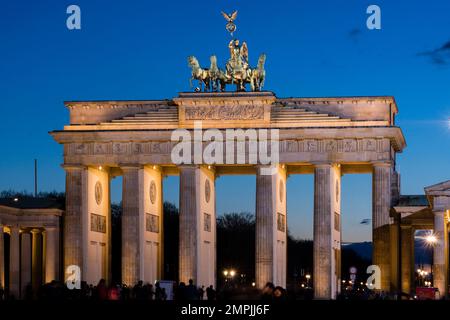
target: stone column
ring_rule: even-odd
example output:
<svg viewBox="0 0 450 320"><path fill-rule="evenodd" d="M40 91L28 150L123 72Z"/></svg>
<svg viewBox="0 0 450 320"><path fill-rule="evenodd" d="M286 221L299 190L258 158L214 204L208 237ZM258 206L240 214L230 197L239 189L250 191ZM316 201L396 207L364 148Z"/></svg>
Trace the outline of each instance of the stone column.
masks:
<svg viewBox="0 0 450 320"><path fill-rule="evenodd" d="M201 166L180 166L180 213L179 236L180 245L179 248L179 277L180 281L187 282L190 278L199 286L203 285L206 287L210 285L216 286L216 226L215 203L215 177L213 169Z"/></svg>
<svg viewBox="0 0 450 320"><path fill-rule="evenodd" d="M4 229L3 225L0 224L0 288L4 288L5 287L4 266Z"/></svg>
<svg viewBox="0 0 450 320"><path fill-rule="evenodd" d="M64 258L64 273L68 266L73 265L83 268L83 217L82 219L84 202L86 201L84 192L83 191L83 175L85 168L81 166L64 166L66 173L66 207L64 215L63 246ZM64 280L65 280L68 275L64 274ZM82 277L85 277L82 272Z"/></svg>
<svg viewBox="0 0 450 320"><path fill-rule="evenodd" d="M372 207L372 226L373 230L372 234L373 242L373 256L372 263L380 267L381 273L381 286L380 290L389 292L391 287L391 278L390 274L391 270L391 264L390 259L391 255L390 244L390 225L391 189L391 163L375 163L373 166L373 170Z"/></svg>
<svg viewBox="0 0 450 320"><path fill-rule="evenodd" d="M10 286L9 284L10 295L15 296L13 297L19 298L20 294L20 232L18 226L11 226L10 229L10 264L9 269L10 267L10 280L9 278Z"/></svg>
<svg viewBox="0 0 450 320"><path fill-rule="evenodd" d="M31 231L32 237L32 282L33 292L36 294L38 290L42 283L42 235L40 229L34 229Z"/></svg>
<svg viewBox="0 0 450 320"><path fill-rule="evenodd" d="M26 288L31 282L31 238L30 233L22 232L21 237L21 297L24 298L26 293Z"/></svg>
<svg viewBox="0 0 450 320"><path fill-rule="evenodd" d="M448 238L447 219L445 213L442 211L434 211L434 233L437 239L437 241L433 249L433 277L434 287L439 288L440 297L443 298L447 296L448 286Z"/></svg>
<svg viewBox="0 0 450 320"><path fill-rule="evenodd" d="M400 289L399 286L400 267L399 255L400 235L398 221L398 217L391 217L390 220L389 230L390 244L389 253L390 251L390 291L394 293L398 293Z"/></svg>
<svg viewBox="0 0 450 320"><path fill-rule="evenodd" d="M286 287L286 260L287 240L286 235L287 231L286 220L286 172L284 168L280 166L274 169L273 174L268 174L270 167L264 166L257 167L256 184L256 244L255 248L256 276L256 286L261 289L265 286L267 282L271 282L282 287Z"/></svg>
<svg viewBox="0 0 450 320"><path fill-rule="evenodd" d="M54 280L59 280L59 238L58 234L59 232L57 227L46 227L45 232L45 283L48 283Z"/></svg>
<svg viewBox="0 0 450 320"><path fill-rule="evenodd" d="M341 244L340 239L341 222L340 213L340 199L341 171L339 165L325 164L320 164L315 166L314 173L314 242L313 247L314 261L313 278L315 299L335 299L340 286L340 276L339 272L340 268L340 251Z"/></svg>
<svg viewBox="0 0 450 320"><path fill-rule="evenodd" d="M123 207L122 218L122 282L129 286L133 286L139 281L140 269L140 261L139 212L139 200L140 196L139 179L140 166L124 166L120 168L123 170L123 184L122 203Z"/></svg>
<svg viewBox="0 0 450 320"><path fill-rule="evenodd" d="M196 201L198 190L196 183L196 166L184 166L180 168L180 181L179 204L180 208L179 227L179 280L187 283L188 279L195 279L197 271L197 262L196 264L197 250L196 245L197 219L196 209L197 201Z"/></svg>
<svg viewBox="0 0 450 320"><path fill-rule="evenodd" d="M414 270L414 232L412 226L401 226L401 274L402 292L407 293L411 293L412 289Z"/></svg>

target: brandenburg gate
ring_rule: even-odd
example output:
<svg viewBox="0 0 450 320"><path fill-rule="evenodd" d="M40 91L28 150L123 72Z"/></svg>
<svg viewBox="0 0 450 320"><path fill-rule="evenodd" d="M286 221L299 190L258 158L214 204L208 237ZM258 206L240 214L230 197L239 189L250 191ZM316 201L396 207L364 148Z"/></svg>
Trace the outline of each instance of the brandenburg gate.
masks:
<svg viewBox="0 0 450 320"><path fill-rule="evenodd" d="M230 57L224 69L217 68L217 57L211 56L209 69L202 68L194 55L188 58L192 79L200 82L193 92L181 93L173 99L144 101L89 101L65 102L70 114L70 123L63 130L50 132L55 140L64 146L64 168L66 172L66 207L64 227L64 267L75 265L80 267L82 279L93 284L101 278L111 278L111 243L110 182L113 177L123 176L122 251L122 282L130 286L141 280L151 282L161 278L163 261L163 178L168 175L180 175L179 220L179 282L193 279L198 286L216 285L216 200L215 179L220 175L252 174L256 175L256 273L256 286L261 289L267 282L286 287L287 224L286 181L291 174L314 174L314 260L313 281L316 299L333 299L340 290L341 232L341 176L353 173L373 173L373 263L381 269L381 290L389 291L396 283L391 251L395 241L390 213L392 198L399 189L395 166L397 153L403 150L405 142L401 129L395 125L397 106L392 97L310 98L278 98L274 93L262 90L265 78L265 54L260 54L256 68L250 67L247 43L234 39L229 42ZM238 15L222 13L227 21L226 29L232 34L236 29L234 21ZM226 85L236 85L237 92L226 92Z"/></svg>
<svg viewBox="0 0 450 320"><path fill-rule="evenodd" d="M391 264L392 231L391 200L399 190L395 166L397 153L403 150L405 142L401 129L395 125L397 106L393 97L280 98L268 91L249 92L201 92L181 93L171 100L145 101L91 101L65 102L70 114L70 123L61 130L50 132L55 140L64 146L64 168L66 172L66 207L64 229L64 268L74 264L81 268L82 280L95 284L100 278L111 279L111 263L110 181L114 177L123 175L122 258L122 282L132 286L139 280L152 282L162 276L163 193L162 182L166 175L180 175L179 281L193 279L197 285L216 285L216 231L215 180L219 175L254 174L256 178L256 284L260 289L269 281L281 286L286 285L286 180L292 174L314 174L314 266L313 279L316 298L335 298L340 286L341 222L341 177L345 174L373 173L373 213L373 263L381 269L381 290L388 291L396 284L395 268ZM243 150L246 161L206 163L194 160L196 151L204 152L214 143L223 147L230 141L216 141L207 138L208 129L215 129L215 135L231 129L240 129L247 135L241 149L235 145L233 159ZM270 151L275 152L274 144L278 147L279 159L278 163L248 163L253 155L250 146L255 137L248 130L277 130L277 136L266 137ZM180 130L193 136L200 121L202 136L189 154L183 154L184 164L173 163L173 153L180 143L173 140L173 133Z"/></svg>

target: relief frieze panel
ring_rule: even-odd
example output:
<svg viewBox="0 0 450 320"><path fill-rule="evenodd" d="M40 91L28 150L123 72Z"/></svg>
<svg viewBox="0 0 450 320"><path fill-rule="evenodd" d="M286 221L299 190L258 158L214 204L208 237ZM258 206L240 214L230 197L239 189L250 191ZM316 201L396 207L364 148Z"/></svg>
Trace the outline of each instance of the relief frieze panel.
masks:
<svg viewBox="0 0 450 320"><path fill-rule="evenodd" d="M281 154L296 154L300 153L321 154L355 154L367 152L380 155L377 158L383 158L386 154L390 154L392 146L388 138L372 138L370 139L291 139L280 141L279 150ZM100 142L72 143L65 145L65 156L125 156L128 158L140 155L147 156L157 155L166 156L170 156L172 148L179 142L176 141L146 141L141 142ZM248 152L250 144L249 141L245 141L245 150ZM203 149L212 142L206 141L203 144ZM226 141L223 144L223 150L227 150ZM236 143L234 147L236 155L237 149ZM268 147L269 153L271 148L269 143Z"/></svg>
<svg viewBox="0 0 450 320"><path fill-rule="evenodd" d="M190 107L185 109L185 119L188 120L264 120L264 106L240 105L230 105L228 106L223 106L219 108L212 108L208 106L200 106Z"/></svg>

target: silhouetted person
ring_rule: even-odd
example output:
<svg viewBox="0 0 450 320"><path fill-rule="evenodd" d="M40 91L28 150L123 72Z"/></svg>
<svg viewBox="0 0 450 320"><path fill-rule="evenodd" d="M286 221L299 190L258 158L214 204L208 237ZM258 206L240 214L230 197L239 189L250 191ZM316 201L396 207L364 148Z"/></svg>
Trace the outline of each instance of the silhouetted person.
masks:
<svg viewBox="0 0 450 320"><path fill-rule="evenodd" d="M177 287L175 296L175 300L181 301L185 301L187 299L186 286L184 282L180 282L178 287Z"/></svg>
<svg viewBox="0 0 450 320"><path fill-rule="evenodd" d="M118 287L114 282L109 289L108 292L108 299L111 300L115 301L120 300L120 291Z"/></svg>
<svg viewBox="0 0 450 320"><path fill-rule="evenodd" d="M143 300L145 299L144 294L143 281L141 280L139 280L137 284L133 287L133 295L135 299L139 300Z"/></svg>
<svg viewBox="0 0 450 320"><path fill-rule="evenodd" d="M198 291L196 287L193 283L193 280L191 279L189 279L189 284L186 288L186 299L189 300L198 300Z"/></svg>
<svg viewBox="0 0 450 320"><path fill-rule="evenodd" d="M211 284L206 290L207 300L216 300L216 292Z"/></svg>
<svg viewBox="0 0 450 320"><path fill-rule="evenodd" d="M161 291L161 300L165 301L166 299L167 301L167 296L165 288L162 288Z"/></svg>
<svg viewBox="0 0 450 320"><path fill-rule="evenodd" d="M160 286L160 284L161 283L157 282L155 284L155 300L159 300L157 301L163 300L162 297L163 297L162 290Z"/></svg>
<svg viewBox="0 0 450 320"><path fill-rule="evenodd" d="M97 297L100 300L107 300L108 296L108 290L106 286L106 282L105 279L100 279L96 289Z"/></svg>
<svg viewBox="0 0 450 320"><path fill-rule="evenodd" d="M204 286L202 286L198 288L198 295L200 300L203 300L205 291L204 288Z"/></svg>
<svg viewBox="0 0 450 320"><path fill-rule="evenodd" d="M278 286L274 288L273 295L273 299L276 301L285 301L287 297L286 294L285 290L282 287Z"/></svg>
<svg viewBox="0 0 450 320"><path fill-rule="evenodd" d="M155 292L153 290L153 285L151 284L146 284L144 287L145 295L145 299L148 300L153 300L154 298Z"/></svg>
<svg viewBox="0 0 450 320"><path fill-rule="evenodd" d="M273 296L273 293L275 288L273 283L269 282L267 282L267 283L263 289L261 299L264 300L272 300Z"/></svg>

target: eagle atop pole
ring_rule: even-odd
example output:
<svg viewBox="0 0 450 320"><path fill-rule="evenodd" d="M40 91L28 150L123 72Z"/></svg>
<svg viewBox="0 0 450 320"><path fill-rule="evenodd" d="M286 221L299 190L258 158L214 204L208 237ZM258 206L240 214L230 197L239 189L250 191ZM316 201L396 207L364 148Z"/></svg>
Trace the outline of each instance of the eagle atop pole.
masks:
<svg viewBox="0 0 450 320"><path fill-rule="evenodd" d="M226 28L227 31L231 33L230 34L233 38L233 34L236 30L236 25L234 22L235 19L236 21L238 11L236 9L233 13L229 14L226 13L222 11L222 14L227 21Z"/></svg>

